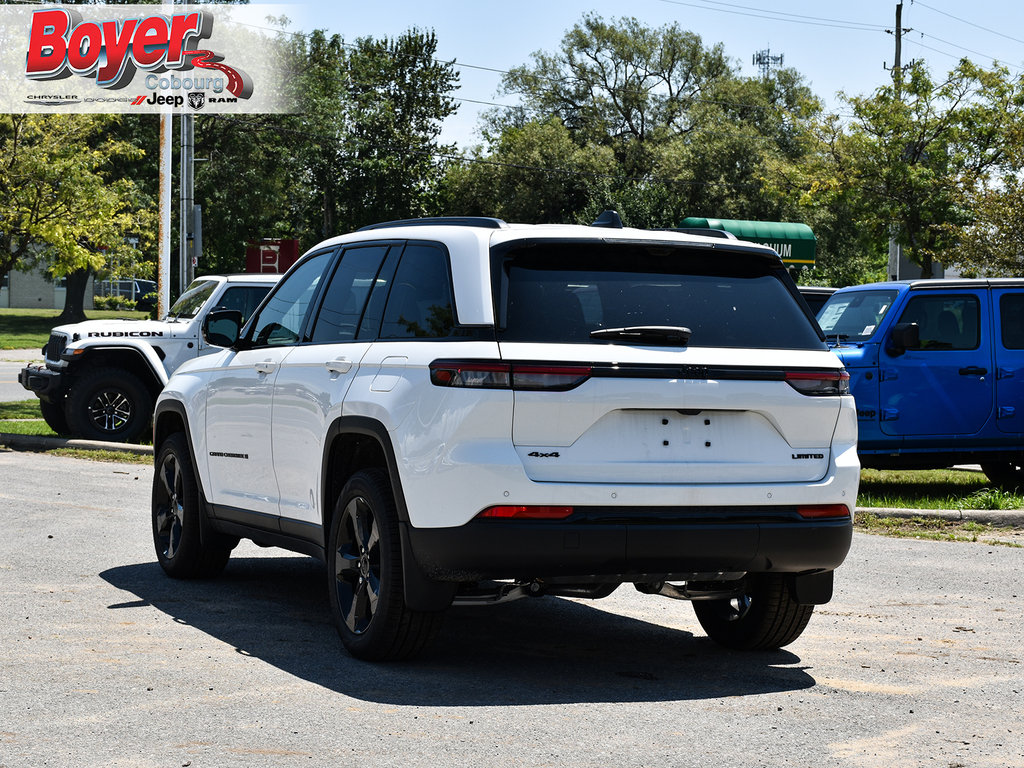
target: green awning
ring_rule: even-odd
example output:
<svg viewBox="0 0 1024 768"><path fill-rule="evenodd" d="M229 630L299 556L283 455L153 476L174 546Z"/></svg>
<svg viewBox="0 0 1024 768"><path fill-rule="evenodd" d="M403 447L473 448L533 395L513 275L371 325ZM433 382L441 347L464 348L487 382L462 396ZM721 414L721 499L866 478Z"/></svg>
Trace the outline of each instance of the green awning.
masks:
<svg viewBox="0 0 1024 768"><path fill-rule="evenodd" d="M712 229L725 231L734 235L739 239L766 245L777 251L785 264L804 266L815 265L816 239L810 227L802 223L784 222L772 222L694 217L687 217L679 226L685 229Z"/></svg>

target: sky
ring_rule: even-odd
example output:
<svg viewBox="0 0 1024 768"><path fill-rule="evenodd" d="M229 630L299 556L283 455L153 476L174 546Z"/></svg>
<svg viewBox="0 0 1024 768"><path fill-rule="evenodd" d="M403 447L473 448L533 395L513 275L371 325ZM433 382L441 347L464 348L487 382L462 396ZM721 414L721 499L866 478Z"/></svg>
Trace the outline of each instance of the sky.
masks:
<svg viewBox="0 0 1024 768"><path fill-rule="evenodd" d="M595 13L607 20L631 15L653 28L674 23L700 35L706 47L719 42L745 75L758 73L751 60L755 52L767 50L784 58L784 66L795 68L832 111L844 111L836 93L868 94L892 78L884 67L893 65L896 0L862 0L856 3L807 0L729 0L632 0L628 4L611 0L505 0L306 0L302 2L276 0L275 11L285 6L294 31L322 28L346 38L395 36L410 28L433 29L438 36L438 59L454 60L460 73L459 112L446 122L443 139L466 147L479 142L478 114L493 104L514 104L516 98L500 93L501 71L529 62L533 51L556 51L565 33L586 14ZM935 75L947 72L964 56L988 67L996 59L1018 74L1024 74L1024 3L1019 0L904 0L902 17L903 37L902 62L923 58Z"/></svg>

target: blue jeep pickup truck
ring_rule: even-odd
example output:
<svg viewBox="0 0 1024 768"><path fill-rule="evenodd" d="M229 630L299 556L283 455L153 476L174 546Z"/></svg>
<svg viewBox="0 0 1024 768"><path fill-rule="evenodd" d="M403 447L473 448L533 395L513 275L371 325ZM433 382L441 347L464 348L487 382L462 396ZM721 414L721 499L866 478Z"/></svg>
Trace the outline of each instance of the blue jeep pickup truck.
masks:
<svg viewBox="0 0 1024 768"><path fill-rule="evenodd" d="M844 288L833 294L816 316L831 348L841 359L849 373L858 413L859 435L858 452L863 466L878 468L939 468L964 463L979 463L992 482L1009 487L1024 486L1024 279L1006 279L897 281Z"/></svg>

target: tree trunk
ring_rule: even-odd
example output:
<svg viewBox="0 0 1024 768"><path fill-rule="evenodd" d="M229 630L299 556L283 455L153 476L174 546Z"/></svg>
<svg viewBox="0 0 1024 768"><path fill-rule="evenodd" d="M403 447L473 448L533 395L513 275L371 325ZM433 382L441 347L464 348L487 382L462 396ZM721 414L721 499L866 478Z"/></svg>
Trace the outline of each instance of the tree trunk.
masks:
<svg viewBox="0 0 1024 768"><path fill-rule="evenodd" d="M64 308L61 314L57 319L58 324L75 323L86 320L84 309L84 296L91 270L86 268L77 270L68 274Z"/></svg>

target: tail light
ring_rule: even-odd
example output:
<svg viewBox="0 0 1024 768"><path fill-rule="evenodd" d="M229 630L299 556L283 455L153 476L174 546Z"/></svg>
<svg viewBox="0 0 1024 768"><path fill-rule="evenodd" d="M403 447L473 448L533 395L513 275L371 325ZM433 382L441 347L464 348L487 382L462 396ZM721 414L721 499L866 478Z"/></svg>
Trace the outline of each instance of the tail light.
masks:
<svg viewBox="0 0 1024 768"><path fill-rule="evenodd" d="M489 361L462 361L440 360L430 363L430 379L434 385L444 387L500 389L508 389L526 391L566 391L576 388L592 376L591 366L567 366Z"/></svg>
<svg viewBox="0 0 1024 768"><path fill-rule="evenodd" d="M830 505L799 505L796 512L802 517L806 519L837 519L850 517L850 509L844 504L834 504Z"/></svg>
<svg viewBox="0 0 1024 768"><path fill-rule="evenodd" d="M477 518L498 519L561 520L567 518L573 514L574 510L573 506L548 506L542 505L524 506L506 505L504 506L492 506L479 513Z"/></svg>
<svg viewBox="0 0 1024 768"><path fill-rule="evenodd" d="M827 396L846 395L850 393L850 377L848 372L844 369L824 371L788 371L785 375L786 382L796 390L802 394L810 396Z"/></svg>

